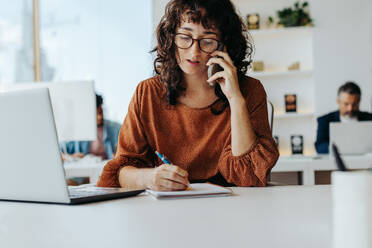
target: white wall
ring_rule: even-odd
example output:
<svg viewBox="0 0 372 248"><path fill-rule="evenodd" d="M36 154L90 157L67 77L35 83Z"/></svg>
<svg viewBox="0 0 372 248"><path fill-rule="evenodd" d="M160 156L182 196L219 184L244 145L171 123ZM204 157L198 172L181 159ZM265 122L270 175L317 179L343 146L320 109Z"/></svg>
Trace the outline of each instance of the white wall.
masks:
<svg viewBox="0 0 372 248"><path fill-rule="evenodd" d="M153 30L155 30L161 18L164 14L165 7L169 0L152 0L153 10L152 8L153 26Z"/></svg>
<svg viewBox="0 0 372 248"><path fill-rule="evenodd" d="M314 37L314 76L316 85L315 89L316 93L316 113L321 114L337 109L336 100L337 90L340 85L348 80L353 80L361 87L362 95L361 110L371 111L372 58L372 52L371 48L372 42L372 5L370 0L329 0L325 1L315 0L310 0L311 13L314 17L316 26Z"/></svg>

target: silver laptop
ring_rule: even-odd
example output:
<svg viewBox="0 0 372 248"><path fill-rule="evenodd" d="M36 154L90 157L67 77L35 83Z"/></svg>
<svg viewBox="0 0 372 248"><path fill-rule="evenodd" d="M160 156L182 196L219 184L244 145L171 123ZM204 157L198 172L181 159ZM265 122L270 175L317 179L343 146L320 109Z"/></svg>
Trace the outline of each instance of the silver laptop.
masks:
<svg viewBox="0 0 372 248"><path fill-rule="evenodd" d="M0 126L0 200L24 201L54 203L69 204L75 204L134 196L142 192L144 190L126 190L117 188L79 187L73 188L66 185L64 170L59 148L52 108L48 88L34 89L0 93L0 113L1 117Z"/></svg>
<svg viewBox="0 0 372 248"><path fill-rule="evenodd" d="M340 123L341 122L334 123L330 123L330 144L335 143L337 146L340 154L347 155L359 155L363 154L372 153L372 121L360 121L362 122ZM330 149L331 152L331 146Z"/></svg>

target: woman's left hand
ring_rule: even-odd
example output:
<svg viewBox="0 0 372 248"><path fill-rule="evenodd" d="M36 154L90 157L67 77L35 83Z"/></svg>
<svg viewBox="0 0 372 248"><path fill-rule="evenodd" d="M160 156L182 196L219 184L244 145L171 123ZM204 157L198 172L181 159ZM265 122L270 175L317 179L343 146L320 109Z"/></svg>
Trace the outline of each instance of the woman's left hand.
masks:
<svg viewBox="0 0 372 248"><path fill-rule="evenodd" d="M209 66L213 64L219 64L223 69L223 71L220 71L211 76L207 81L211 82L215 81L220 84L221 89L229 101L235 98L241 98L242 96L239 86L237 72L237 70L233 63L233 62L227 52L223 51L219 51L217 50L210 55L213 56L209 59L206 65Z"/></svg>

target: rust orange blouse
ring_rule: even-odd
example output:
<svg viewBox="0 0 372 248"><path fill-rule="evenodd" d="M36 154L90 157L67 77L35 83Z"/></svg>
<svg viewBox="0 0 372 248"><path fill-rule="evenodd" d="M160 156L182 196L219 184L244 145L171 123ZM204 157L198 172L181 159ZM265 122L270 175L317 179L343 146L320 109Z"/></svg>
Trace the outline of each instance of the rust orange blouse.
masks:
<svg viewBox="0 0 372 248"><path fill-rule="evenodd" d="M118 180L119 170L124 166L129 165L141 168L149 168L163 164L157 157L154 152L156 150L163 154L174 164L188 171L190 182L211 178L218 174L228 182L237 186L265 186L267 175L275 164L278 158L278 152L275 142L272 137L268 121L267 107L265 90L259 81L249 77L245 77L240 84L241 91L246 100L247 107L253 128L257 137L256 141L246 153L239 156L233 156L231 149L230 109L228 106L221 115L213 115L209 107L195 109L179 103L174 106L167 104L165 96L166 92L165 84L161 83L159 76L142 81L138 86L129 106L127 115L121 128L119 135L117 151L115 157L106 164L97 185L104 187L120 187Z"/></svg>

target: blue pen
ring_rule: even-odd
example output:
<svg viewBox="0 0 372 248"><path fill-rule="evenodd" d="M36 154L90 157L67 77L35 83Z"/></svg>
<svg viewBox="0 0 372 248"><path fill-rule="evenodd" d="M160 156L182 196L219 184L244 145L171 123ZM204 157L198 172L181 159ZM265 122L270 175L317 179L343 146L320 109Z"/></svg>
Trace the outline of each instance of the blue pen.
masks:
<svg viewBox="0 0 372 248"><path fill-rule="evenodd" d="M155 154L166 164L170 164L168 165L173 164L169 161L168 161L166 157L157 151L155 151Z"/></svg>
<svg viewBox="0 0 372 248"><path fill-rule="evenodd" d="M171 165L172 163L163 155L157 151L155 151L155 154L166 164ZM191 189L189 184L188 186L187 184L187 188L184 190L189 190Z"/></svg>

